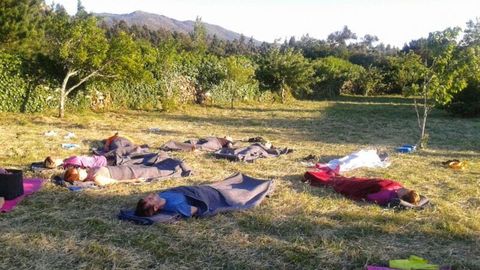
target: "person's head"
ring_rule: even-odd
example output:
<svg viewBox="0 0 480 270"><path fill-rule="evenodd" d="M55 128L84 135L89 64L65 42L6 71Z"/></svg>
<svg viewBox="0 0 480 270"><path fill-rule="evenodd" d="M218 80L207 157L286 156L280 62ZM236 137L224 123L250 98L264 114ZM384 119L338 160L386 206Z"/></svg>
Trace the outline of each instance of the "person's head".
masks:
<svg viewBox="0 0 480 270"><path fill-rule="evenodd" d="M44 161L44 167L46 168L53 169L61 165L64 162L60 159L54 159L50 156L48 156Z"/></svg>
<svg viewBox="0 0 480 270"><path fill-rule="evenodd" d="M272 148L272 146L271 142L268 141L264 143L264 146L268 149Z"/></svg>
<svg viewBox="0 0 480 270"><path fill-rule="evenodd" d="M65 171L64 176L64 180L70 183L72 183L76 181L84 181L87 177L87 173L86 169L80 168L70 167Z"/></svg>
<svg viewBox="0 0 480 270"><path fill-rule="evenodd" d="M414 190L407 190L400 198L400 199L410 203L414 205L416 205L419 203L420 199L420 195Z"/></svg>
<svg viewBox="0 0 480 270"><path fill-rule="evenodd" d="M233 138L229 136L225 136L224 139L226 139L228 142L233 143Z"/></svg>
<svg viewBox="0 0 480 270"><path fill-rule="evenodd" d="M152 193L138 201L135 212L135 215L143 217L148 217L152 216L159 211L165 206L166 200L162 198L157 194Z"/></svg>

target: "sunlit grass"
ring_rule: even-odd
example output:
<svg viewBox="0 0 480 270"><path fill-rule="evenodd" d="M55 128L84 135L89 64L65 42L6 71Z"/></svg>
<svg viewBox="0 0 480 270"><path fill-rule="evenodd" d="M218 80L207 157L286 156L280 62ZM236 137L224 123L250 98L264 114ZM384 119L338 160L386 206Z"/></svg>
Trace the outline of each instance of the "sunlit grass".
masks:
<svg viewBox="0 0 480 270"><path fill-rule="evenodd" d="M402 258L415 254L439 264L452 264L461 269L480 269L480 184L480 120L451 118L442 112L434 112L429 120L430 148L425 151L404 155L394 153L393 148L405 143L415 143L417 138L415 113L407 100L399 98L364 98L346 97L337 101L241 106L235 109L193 106L172 113L135 111L94 113L70 113L62 120L47 115L0 114L0 166L26 169L31 162L40 161L48 155L63 157L75 154L88 154L91 146L97 145L97 141L118 131L154 148L169 140L180 140L211 135L229 135L236 139L260 136L268 138L274 145L295 148L294 153L275 159L262 159L252 164L236 163L216 159L206 153L172 153L177 157L184 159L195 169L195 176L144 185L119 185L96 191L70 192L49 183L38 193L22 202L13 212L0 215L0 269L27 268L51 269L80 268L94 269L183 268L216 268L359 269L368 263L385 263L390 259ZM276 179L276 192L257 208L250 211L224 214L208 219L195 219L144 227L118 221L116 215L119 209L133 206L139 197L149 192L175 186L210 183L224 178L237 171L259 178ZM300 181L306 169L299 162L303 156L314 154L325 160L346 155L365 147L379 147L389 151L392 165L385 169L362 169L346 174L351 175L392 178L416 189L431 199L433 207L420 211L395 211L348 200L327 189L307 186ZM461 172L441 167L441 161L454 158L468 160L469 167ZM72 142L81 145L81 149L70 151L60 148L62 142ZM60 135L46 138L42 133L53 129ZM73 132L78 136L68 141L62 138L68 132ZM147 132L150 127L161 128L159 133ZM49 177L27 171L26 175Z"/></svg>

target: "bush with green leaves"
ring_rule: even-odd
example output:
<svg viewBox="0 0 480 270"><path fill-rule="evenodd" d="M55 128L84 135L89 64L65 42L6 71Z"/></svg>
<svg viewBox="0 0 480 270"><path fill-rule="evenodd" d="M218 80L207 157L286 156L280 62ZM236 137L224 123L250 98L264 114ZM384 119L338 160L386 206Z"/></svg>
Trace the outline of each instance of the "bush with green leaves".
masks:
<svg viewBox="0 0 480 270"><path fill-rule="evenodd" d="M17 112L39 112L52 107L56 103L51 99L55 99L56 95L55 91L47 85L41 84L36 84L34 80L30 78L22 72L22 59L18 56L8 54L4 53L0 53L0 111Z"/></svg>
<svg viewBox="0 0 480 270"><path fill-rule="evenodd" d="M228 56L230 57L224 58L222 62L226 70L226 75L224 80L223 80L217 85L212 88L210 92L212 97L213 102L220 103L230 103L232 108L235 101L240 100L245 101L254 99L259 94L259 85L255 78L255 66L253 62L247 58L242 56Z"/></svg>
<svg viewBox="0 0 480 270"><path fill-rule="evenodd" d="M197 86L197 103L201 104L204 103L206 97L206 93L218 85L226 78L227 74L226 66L224 64L217 56L213 55L205 55L202 59L198 66L198 74L196 78Z"/></svg>
<svg viewBox="0 0 480 270"><path fill-rule="evenodd" d="M262 90L273 91L279 93L282 99L282 102L285 101L289 91L292 91L296 97L303 97L311 93L311 86L313 79L314 71L310 62L298 51L291 49L287 49L283 51L276 47L272 47L267 51L259 56L257 59L256 77Z"/></svg>
<svg viewBox="0 0 480 270"><path fill-rule="evenodd" d="M357 91L353 94L358 94L366 96L374 94L378 94L382 93L382 92L385 87L384 79L384 75L379 68L373 67L368 67L358 79L358 84Z"/></svg>
<svg viewBox="0 0 480 270"><path fill-rule="evenodd" d="M332 97L340 95L342 93L357 93L360 86L360 79L366 74L366 70L361 66L353 64L346 60L331 56L314 61L315 76L316 80L313 88L313 92L312 96L315 98L328 97Z"/></svg>
<svg viewBox="0 0 480 270"><path fill-rule="evenodd" d="M139 83L123 81L117 81L112 83L98 82L90 84L87 88L88 95L91 100L92 107L99 109L105 108L108 109L143 109L147 110L150 109L161 108L160 103L161 94L159 84L155 83L144 83L146 82Z"/></svg>
<svg viewBox="0 0 480 270"><path fill-rule="evenodd" d="M452 114L461 116L466 117L480 117L480 82L471 80L473 81L468 82L468 86L460 92L454 95L450 103L445 106L445 109Z"/></svg>

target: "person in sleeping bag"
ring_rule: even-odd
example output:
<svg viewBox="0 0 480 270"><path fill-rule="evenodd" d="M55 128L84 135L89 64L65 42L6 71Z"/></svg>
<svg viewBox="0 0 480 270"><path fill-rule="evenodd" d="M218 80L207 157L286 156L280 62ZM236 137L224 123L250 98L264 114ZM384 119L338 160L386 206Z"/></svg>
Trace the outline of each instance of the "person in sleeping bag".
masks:
<svg viewBox="0 0 480 270"><path fill-rule="evenodd" d="M106 152L114 150L120 147L134 147L135 145L132 139L124 135L119 135L118 131L117 133L116 133L112 136L106 139L104 145L104 149L102 149Z"/></svg>
<svg viewBox="0 0 480 270"><path fill-rule="evenodd" d="M381 205L387 205L397 199L400 199L414 205L418 205L421 199L419 194L414 190L405 188L401 183L389 179L371 178L347 177L342 176L331 170L324 169L326 170L313 171L305 173L304 179L314 184L318 184L326 186L330 186L337 192L345 196L354 200L364 200Z"/></svg>
<svg viewBox="0 0 480 270"><path fill-rule="evenodd" d="M150 217L162 210L176 213L186 218L191 217L198 212L198 208L189 204L185 195L179 192L169 191L165 191L160 193L152 193L143 198L138 201L135 212L135 215L142 217Z"/></svg>
<svg viewBox="0 0 480 270"><path fill-rule="evenodd" d="M163 156L159 155L157 162L149 165L132 165L106 166L94 168L81 168L69 167L64 174L64 180L70 183L77 181L93 181L99 186L103 186L122 182L126 183L130 182L135 183L143 182L147 179L155 179L173 177L181 177L191 175L191 168L180 160L170 158L167 156Z"/></svg>

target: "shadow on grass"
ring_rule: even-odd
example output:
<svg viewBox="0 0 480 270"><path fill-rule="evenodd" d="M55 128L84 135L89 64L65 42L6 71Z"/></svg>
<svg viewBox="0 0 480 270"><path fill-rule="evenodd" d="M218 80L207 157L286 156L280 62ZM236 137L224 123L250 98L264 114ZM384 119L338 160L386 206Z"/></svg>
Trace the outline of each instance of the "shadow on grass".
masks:
<svg viewBox="0 0 480 270"><path fill-rule="evenodd" d="M307 113L291 116L276 115L272 117L271 112L279 112L292 109L275 108L271 109L253 108L240 108L232 110L221 108L214 108L215 112L206 114L172 114L162 115L163 119L204 126L207 131L211 125L219 125L228 129L235 129L242 133L261 136L268 136L290 140L304 140L335 144L387 145L392 148L408 143L413 144L418 140L418 129L414 110L410 107L378 103L365 103L364 98L354 97L347 97L356 103L347 103L331 102L330 106L317 110L307 110ZM458 121L443 117L443 112L432 112L429 122L428 132L431 134L430 149L444 149L462 151L480 151L479 135L474 131L480 124L473 120L466 119ZM132 116L146 116L150 113L134 112ZM444 134L455 134L455 140L450 138ZM367 100L375 100L378 98L370 98ZM457 132L460 128L464 132Z"/></svg>

